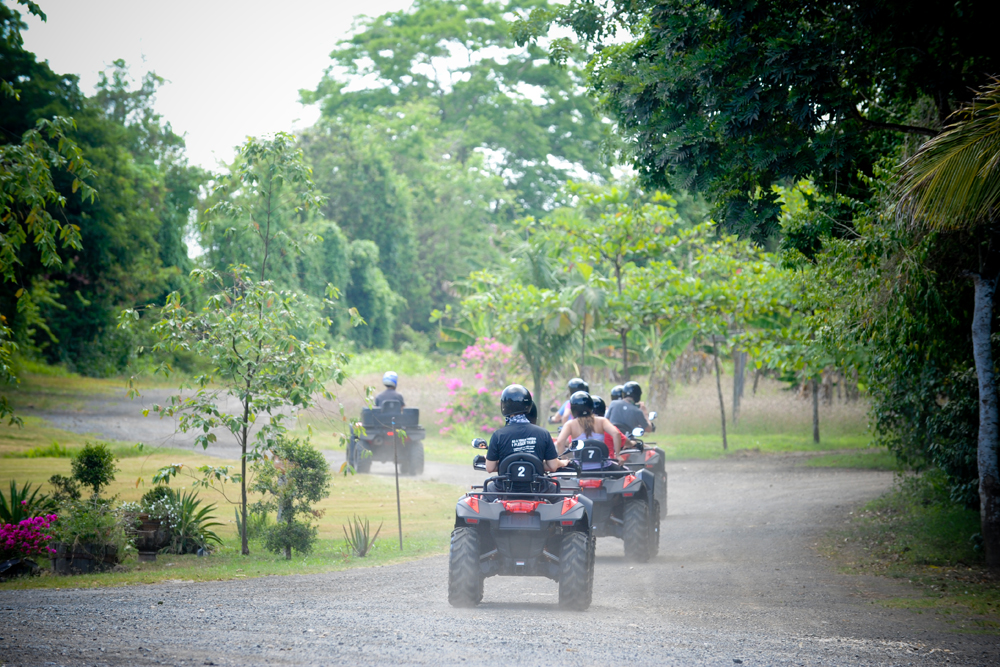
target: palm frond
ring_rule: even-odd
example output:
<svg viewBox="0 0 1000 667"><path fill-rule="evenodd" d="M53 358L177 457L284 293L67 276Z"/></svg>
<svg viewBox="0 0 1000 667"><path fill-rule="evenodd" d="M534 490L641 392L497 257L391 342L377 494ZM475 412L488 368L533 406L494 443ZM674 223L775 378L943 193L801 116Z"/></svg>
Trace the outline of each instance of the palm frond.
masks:
<svg viewBox="0 0 1000 667"><path fill-rule="evenodd" d="M978 94L973 103L955 113L952 117L955 121L940 134L923 145L917 153L903 164L897 191L899 199L896 209L897 217L907 225L949 231L968 230L1000 218L1000 80L996 80Z"/></svg>

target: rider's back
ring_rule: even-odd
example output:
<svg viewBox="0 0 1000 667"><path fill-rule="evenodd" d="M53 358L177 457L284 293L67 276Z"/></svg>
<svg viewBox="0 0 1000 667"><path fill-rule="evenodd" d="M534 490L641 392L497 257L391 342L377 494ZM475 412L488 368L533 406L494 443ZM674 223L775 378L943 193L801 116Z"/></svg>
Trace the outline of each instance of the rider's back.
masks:
<svg viewBox="0 0 1000 667"><path fill-rule="evenodd" d="M639 427L649 430L649 425L641 409L626 399L616 399L609 404L605 417L614 424L626 427L626 433L630 433L634 428Z"/></svg>

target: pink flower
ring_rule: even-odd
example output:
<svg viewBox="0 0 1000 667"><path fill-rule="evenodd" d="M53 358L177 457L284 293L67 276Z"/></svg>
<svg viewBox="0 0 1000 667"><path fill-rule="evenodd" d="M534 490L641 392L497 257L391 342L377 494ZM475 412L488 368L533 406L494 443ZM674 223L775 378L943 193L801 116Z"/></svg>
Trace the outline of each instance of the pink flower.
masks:
<svg viewBox="0 0 1000 667"><path fill-rule="evenodd" d="M478 394L480 395L484 394L488 392L488 389L485 387L480 387L477 391Z"/></svg>
<svg viewBox="0 0 1000 667"><path fill-rule="evenodd" d="M481 373L476 373L474 377L476 378L474 379L481 379L483 378L483 374Z"/></svg>
<svg viewBox="0 0 1000 667"><path fill-rule="evenodd" d="M458 378L452 378L446 382L446 386L450 392L455 392L463 386L462 380Z"/></svg>
<svg viewBox="0 0 1000 667"><path fill-rule="evenodd" d="M485 425L481 427L482 432L491 433L497 430L492 427Z"/></svg>

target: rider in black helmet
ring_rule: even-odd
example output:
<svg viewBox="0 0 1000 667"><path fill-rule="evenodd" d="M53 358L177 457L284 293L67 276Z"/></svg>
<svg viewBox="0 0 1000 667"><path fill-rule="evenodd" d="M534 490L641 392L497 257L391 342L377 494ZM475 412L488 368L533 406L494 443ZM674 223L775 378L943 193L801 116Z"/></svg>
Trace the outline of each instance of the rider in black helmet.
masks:
<svg viewBox="0 0 1000 667"><path fill-rule="evenodd" d="M623 385L617 385L612 388L610 396L612 401L622 399Z"/></svg>
<svg viewBox="0 0 1000 667"><path fill-rule="evenodd" d="M532 424L528 418L534 404L530 392L521 385L513 384L505 388L501 395L501 412L505 418L507 424L492 434L486 456L486 472L496 472L500 461L514 453L528 453L537 456L544 464L547 471L553 471L565 466L566 462L559 460L551 436L546 429Z"/></svg>
<svg viewBox="0 0 1000 667"><path fill-rule="evenodd" d="M564 423L573 419L569 400L567 399L562 405L556 413L549 417L549 423ZM576 377L569 380L567 385L568 391L570 396L581 391L589 393L589 384L581 378Z"/></svg>
<svg viewBox="0 0 1000 667"><path fill-rule="evenodd" d="M611 402L606 411L606 417L627 435L631 433L636 427L640 427L647 431L654 430L645 415L644 406L641 402L641 386L635 382L627 382L622 389L622 398Z"/></svg>
<svg viewBox="0 0 1000 667"><path fill-rule="evenodd" d="M556 443L557 452L563 452L571 441L577 441L598 440L607 443L606 435L610 436L611 443L608 447L608 458L617 458L622 447L622 442L619 431L605 417L594 415L594 402L591 396L586 392L581 391L573 394L570 399L571 407L574 419L564 425L561 430Z"/></svg>

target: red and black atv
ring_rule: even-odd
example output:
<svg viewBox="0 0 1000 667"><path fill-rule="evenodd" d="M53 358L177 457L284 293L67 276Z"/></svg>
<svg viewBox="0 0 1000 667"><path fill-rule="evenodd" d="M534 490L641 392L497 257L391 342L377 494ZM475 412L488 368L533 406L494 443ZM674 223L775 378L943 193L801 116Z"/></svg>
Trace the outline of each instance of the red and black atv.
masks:
<svg viewBox="0 0 1000 667"><path fill-rule="evenodd" d="M559 481L544 474L543 462L534 455L521 453L508 456L499 463L497 474L458 501L449 559L448 600L455 607L472 607L482 601L484 579L493 576L542 576L559 582L559 606L572 610L586 610L592 601L596 540L592 526L592 503L585 495L562 490ZM481 455L474 458L474 468L485 471L485 458ZM483 450L486 446L485 440L477 439L472 446Z"/></svg>
<svg viewBox="0 0 1000 667"><path fill-rule="evenodd" d="M621 453L626 462L623 466L616 465L609 457L608 449L603 440L586 440L567 451L580 463L580 473L564 477L556 472L565 490L577 490L592 501L594 532L596 536L612 536L623 540L626 559L645 563L659 552L660 520L665 515L666 501L666 473L658 474L653 460L643 461L644 450L639 433L635 433Z"/></svg>
<svg viewBox="0 0 1000 667"><path fill-rule="evenodd" d="M621 457L626 467L632 470L646 469L653 473L655 480L655 500L659 509L659 519L665 519L667 515L667 489L668 477L665 467L665 451L652 445L656 443L645 443L642 439L644 432L640 427L627 436L627 442L622 445ZM656 412L651 412L650 421L656 418Z"/></svg>

